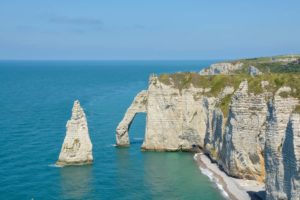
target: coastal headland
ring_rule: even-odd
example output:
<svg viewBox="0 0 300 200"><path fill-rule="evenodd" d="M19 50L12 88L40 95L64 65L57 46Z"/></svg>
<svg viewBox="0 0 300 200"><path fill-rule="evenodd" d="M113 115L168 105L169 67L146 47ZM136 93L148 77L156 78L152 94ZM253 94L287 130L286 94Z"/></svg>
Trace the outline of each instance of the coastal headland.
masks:
<svg viewBox="0 0 300 200"><path fill-rule="evenodd" d="M299 151L300 137L300 55L244 59L217 63L198 72L184 72L169 74L152 75L149 80L148 89L141 92L134 99L116 130L117 146L130 146L128 130L136 114L142 112L147 114L145 137L141 148L145 150L164 151L191 151L196 147L202 150L216 165L210 164L204 156L197 155L197 161L201 168L207 168L218 177L228 195L245 199L250 198L251 191L248 189L254 188L253 192L260 192L265 184L266 199L297 199L300 194L300 182L299 171L300 155ZM216 166L224 171L220 173L216 170ZM262 194L257 194L257 198L264 198ZM225 178L227 175L238 179Z"/></svg>

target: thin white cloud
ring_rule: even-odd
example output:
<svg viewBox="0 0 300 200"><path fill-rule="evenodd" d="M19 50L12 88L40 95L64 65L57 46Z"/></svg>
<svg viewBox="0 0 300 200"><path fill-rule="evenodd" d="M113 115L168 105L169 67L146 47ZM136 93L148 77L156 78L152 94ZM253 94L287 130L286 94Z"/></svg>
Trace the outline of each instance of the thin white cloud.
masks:
<svg viewBox="0 0 300 200"><path fill-rule="evenodd" d="M64 16L56 16L49 19L49 22L59 24L65 24L74 25L83 26L81 25L88 26L98 26L98 27L103 25L103 22L99 19L94 18L76 17L76 18Z"/></svg>

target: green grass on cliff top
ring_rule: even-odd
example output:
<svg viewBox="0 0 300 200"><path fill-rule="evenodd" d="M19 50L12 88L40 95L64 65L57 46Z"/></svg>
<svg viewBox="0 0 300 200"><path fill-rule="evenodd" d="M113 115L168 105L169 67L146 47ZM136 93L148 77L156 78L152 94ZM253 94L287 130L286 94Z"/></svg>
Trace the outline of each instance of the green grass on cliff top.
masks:
<svg viewBox="0 0 300 200"><path fill-rule="evenodd" d="M242 62L244 65L243 64L243 69L239 71L236 71L236 73L247 73L248 71L249 66L254 66L264 73L296 73L300 72L300 55L295 55L291 56L285 55L281 55L283 56L266 57L256 58L243 59L232 61L228 61L232 63ZM280 59L286 59L289 58L293 58L298 59L298 61L290 62L289 63L285 62L279 62L275 60Z"/></svg>
<svg viewBox="0 0 300 200"><path fill-rule="evenodd" d="M239 85L243 80L247 80L249 85L249 93L259 94L263 92L263 88L261 86L261 81L268 81L269 85L266 87L267 91L274 93L282 86L288 86L294 89L289 95L295 97L300 98L300 73L270 73L257 76L253 77L249 75L245 74L223 75L204 76L197 73L189 72L182 72L184 73L164 74L159 75L159 81L166 85L171 85L175 88L177 88L180 90L188 88L192 85L197 88L211 88L211 92L207 92L207 95L214 96L218 95L222 90L226 86L231 86L237 89Z"/></svg>
<svg viewBox="0 0 300 200"><path fill-rule="evenodd" d="M217 96L225 86L232 86L236 90L243 80L248 80L249 93L260 94L264 92L260 82L268 80L269 84L265 89L273 94L282 86L288 86L292 88L291 93L283 92L278 95L285 97L291 96L300 99L300 55L287 56L283 55L281 56L255 58L235 60L229 62L234 63L242 62L244 64L241 70L234 71L232 75L216 75L204 76L197 73L185 72L187 73L161 74L159 77L160 82L167 85L171 85L175 88L178 88L180 92L183 89L188 88L192 85L197 88L211 88L210 92L204 94L208 96ZM228 111L228 106L230 105L231 95L227 95L220 103L220 107L225 115ZM248 70L250 66L254 66L260 70L264 74L254 77L249 75ZM285 58L297 58L298 60L291 62L278 62L277 59L282 59ZM300 113L300 106L297 106L295 112Z"/></svg>
<svg viewBox="0 0 300 200"><path fill-rule="evenodd" d="M269 85L265 87L266 90L274 95L279 88L283 86L288 86L292 88L292 91L289 93L283 92L279 94L283 97L291 96L300 99L300 73L268 73L258 76L253 77L245 73L241 74L227 75L221 75L205 76L190 72L184 72L186 73L163 74L159 75L159 81L166 85L170 85L174 87L179 89L179 91L191 87L192 85L197 88L210 88L212 89L204 94L207 96L217 96L222 90L226 86L232 86L236 90L240 84L243 80L247 80L249 88L248 93L260 94L264 92L264 91L261 85L261 81L268 81ZM227 115L228 111L228 107L231 101L231 95L227 95L220 103L220 107L224 115ZM300 112L300 107L296 107L296 112Z"/></svg>

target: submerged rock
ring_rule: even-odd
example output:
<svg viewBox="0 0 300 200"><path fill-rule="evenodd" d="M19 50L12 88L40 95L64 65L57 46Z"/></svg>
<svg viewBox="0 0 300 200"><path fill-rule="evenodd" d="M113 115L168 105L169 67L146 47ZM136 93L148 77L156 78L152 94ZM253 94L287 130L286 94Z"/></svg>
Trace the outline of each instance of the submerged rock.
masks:
<svg viewBox="0 0 300 200"><path fill-rule="evenodd" d="M72 165L91 164L93 161L92 148L92 144L90 139L86 117L84 112L78 100L76 100L73 107L72 111L72 115L70 120L68 120L66 127L67 129L66 134L58 160L56 164L59 165Z"/></svg>

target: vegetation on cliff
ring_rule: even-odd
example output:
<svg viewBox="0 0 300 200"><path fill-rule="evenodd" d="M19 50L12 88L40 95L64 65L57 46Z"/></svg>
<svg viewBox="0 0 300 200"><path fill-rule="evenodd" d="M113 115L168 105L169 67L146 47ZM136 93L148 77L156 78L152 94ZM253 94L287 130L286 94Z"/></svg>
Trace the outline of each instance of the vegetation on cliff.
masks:
<svg viewBox="0 0 300 200"><path fill-rule="evenodd" d="M211 88L202 94L208 96L212 96L216 97L224 88L226 86L231 86L236 90L242 81L247 80L249 88L248 92L258 95L268 91L273 96L278 89L284 86L290 87L292 90L289 92L285 91L278 94L282 97L286 97L291 96L300 99L300 56L295 56L291 58L286 56L279 56L271 58L260 58L246 59L234 61L231 63L238 62L242 62L244 67L230 75L225 75L221 74L215 75L202 75L192 72L185 72L170 74L162 74L158 77L160 82L166 85L169 85L175 88L178 88L180 92L184 89L194 86L196 88ZM230 104L232 95L227 95L220 101L219 106L225 116L228 112L228 107ZM249 75L248 70L250 66L254 66L262 72L262 75L254 76ZM294 111L300 113L300 106ZM267 81L264 87L261 83Z"/></svg>
<svg viewBox="0 0 300 200"><path fill-rule="evenodd" d="M158 77L160 82L166 85L170 85L181 90L189 88L191 86L198 88L211 88L211 91L204 93L209 96L217 96L222 90L226 86L231 86L237 89L239 85L242 81L247 80L249 85L249 93L260 94L266 91L274 93L281 87L286 86L293 88L291 92L284 95L282 92L282 97L289 95L300 99L300 73L269 73L254 77L246 74L224 75L203 76L197 73L189 72L180 73L168 74L162 74ZM263 88L261 82L264 81L268 81L268 85Z"/></svg>
<svg viewBox="0 0 300 200"><path fill-rule="evenodd" d="M235 72L238 73L247 73L250 66L254 66L262 72L265 73L295 73L300 72L300 55L286 56L282 56L266 57L256 58L242 59L234 61L231 62L234 63L240 62L244 64L241 70Z"/></svg>

